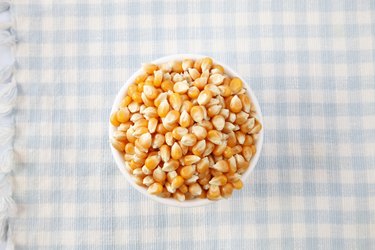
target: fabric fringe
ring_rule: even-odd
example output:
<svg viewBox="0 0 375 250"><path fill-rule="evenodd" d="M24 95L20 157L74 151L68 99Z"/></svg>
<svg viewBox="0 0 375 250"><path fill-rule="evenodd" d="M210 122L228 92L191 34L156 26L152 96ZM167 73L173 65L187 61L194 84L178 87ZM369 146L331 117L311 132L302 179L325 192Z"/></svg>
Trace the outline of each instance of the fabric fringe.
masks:
<svg viewBox="0 0 375 250"><path fill-rule="evenodd" d="M16 211L16 206L14 201L12 198L12 189L8 173L10 173L14 167L14 160L13 141L15 132L14 115L14 107L16 100L17 92L17 88L14 73L14 53L13 56L13 63L0 69L0 239L7 241L7 245L6 249L14 249L11 234L11 229L9 226L9 218L15 215ZM8 46L13 53L17 42L14 34L14 22L12 21L4 23L0 23L0 46ZM11 1L0 1L0 12L9 11L13 19Z"/></svg>

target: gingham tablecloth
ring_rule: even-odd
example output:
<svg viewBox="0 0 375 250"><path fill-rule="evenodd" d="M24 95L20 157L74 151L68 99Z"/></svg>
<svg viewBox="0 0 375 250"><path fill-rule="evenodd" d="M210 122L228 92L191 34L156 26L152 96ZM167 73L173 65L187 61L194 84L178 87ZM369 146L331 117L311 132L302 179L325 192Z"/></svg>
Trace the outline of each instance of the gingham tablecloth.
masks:
<svg viewBox="0 0 375 250"><path fill-rule="evenodd" d="M10 238L18 249L347 249L375 249L375 2L371 0L319 1L72 1L14 0L12 6L17 37L15 76L18 88L18 100L16 104L14 150L16 157L12 181L13 196L19 211L9 220ZM109 112L116 94L126 79L144 62L175 53L206 54L231 66L248 81L258 98L264 115L265 142L259 163L242 191L234 194L233 198L208 206L189 209L180 209L159 204L144 197L127 183L116 166L110 152L107 131Z"/></svg>

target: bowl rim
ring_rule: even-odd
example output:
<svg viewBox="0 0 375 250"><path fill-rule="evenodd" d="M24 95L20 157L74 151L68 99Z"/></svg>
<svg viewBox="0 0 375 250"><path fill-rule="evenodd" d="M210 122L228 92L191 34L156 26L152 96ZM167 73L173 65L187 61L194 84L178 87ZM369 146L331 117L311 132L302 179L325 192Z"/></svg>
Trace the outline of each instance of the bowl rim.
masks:
<svg viewBox="0 0 375 250"><path fill-rule="evenodd" d="M147 189L136 184L133 180L131 175L126 168L122 154L115 149L109 141L112 154L118 168L129 183L132 186L138 191L147 197L157 202L167 205L177 207L197 207L215 203L219 201L214 201L206 199L199 199L187 200L182 202L169 198L164 198L147 193ZM248 169L241 176L241 180L244 182L253 171L260 157L263 145L264 137L264 125L262 113L257 99L249 84L229 66L211 57L214 63L222 65L225 69L225 73L232 77L236 77L240 78L246 87L247 94L250 96L252 104L256 107L256 117L262 125L262 129L259 133L256 143L256 153L250 161ZM144 71L141 68L133 73L123 85L118 92L112 106L110 115L117 110L126 92L129 85L134 82L136 77ZM176 60L191 59L196 60L209 56L194 54L175 54L171 55L165 56L152 61L151 63L160 64ZM112 135L116 128L109 122L109 139L111 139Z"/></svg>

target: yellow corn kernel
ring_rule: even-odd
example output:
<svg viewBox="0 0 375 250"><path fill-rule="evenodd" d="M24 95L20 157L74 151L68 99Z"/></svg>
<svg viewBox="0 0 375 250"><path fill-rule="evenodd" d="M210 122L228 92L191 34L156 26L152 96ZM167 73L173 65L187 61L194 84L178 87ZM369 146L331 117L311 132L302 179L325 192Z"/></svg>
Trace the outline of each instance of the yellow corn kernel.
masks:
<svg viewBox="0 0 375 250"><path fill-rule="evenodd" d="M213 126L211 122L206 120L204 120L200 122L199 125L203 127L208 131L212 130L213 128Z"/></svg>
<svg viewBox="0 0 375 250"><path fill-rule="evenodd" d="M189 185L189 192L194 196L200 196L202 194L202 190L201 186L197 183L192 183L194 184Z"/></svg>
<svg viewBox="0 0 375 250"><path fill-rule="evenodd" d="M242 146L241 145L237 145L233 147L232 146L232 151L234 155L238 154L242 152Z"/></svg>
<svg viewBox="0 0 375 250"><path fill-rule="evenodd" d="M189 147L182 144L180 140L179 144L181 148L183 156L184 155L186 155L189 150Z"/></svg>
<svg viewBox="0 0 375 250"><path fill-rule="evenodd" d="M128 108L122 108L118 110L116 114L117 120L118 121L122 123L124 123L128 121L129 121L130 117L130 113Z"/></svg>
<svg viewBox="0 0 375 250"><path fill-rule="evenodd" d="M250 113L251 106L251 102L249 96L246 94L240 94L239 97L242 103L243 109L244 112L249 113Z"/></svg>
<svg viewBox="0 0 375 250"><path fill-rule="evenodd" d="M230 86L229 84L231 90L233 94L236 94L241 91L243 87L243 83L242 83L241 79L240 79L236 77L237 78L233 78L230 82Z"/></svg>
<svg viewBox="0 0 375 250"><path fill-rule="evenodd" d="M242 109L242 103L238 96L236 94L231 100L229 105L229 109L233 112L235 113L239 113Z"/></svg>
<svg viewBox="0 0 375 250"><path fill-rule="evenodd" d="M215 200L220 199L221 195L220 197L220 191L219 186L215 185L210 185L210 186L207 193L207 198L211 200Z"/></svg>
<svg viewBox="0 0 375 250"><path fill-rule="evenodd" d="M188 129L183 127L177 127L172 130L172 134L173 138L175 138L177 140L181 140L184 135L188 134Z"/></svg>
<svg viewBox="0 0 375 250"><path fill-rule="evenodd" d="M110 120L111 124L116 127L117 127L121 124L117 119L117 112L116 112L112 114L111 113Z"/></svg>
<svg viewBox="0 0 375 250"><path fill-rule="evenodd" d="M161 183L162 185L165 182L166 178L166 173L159 167L157 167L153 172L153 179L157 182Z"/></svg>
<svg viewBox="0 0 375 250"><path fill-rule="evenodd" d="M195 145L197 141L197 137L193 134L189 133L191 134L186 134L182 136L181 140L181 144L183 144L183 145L188 147L193 146Z"/></svg>
<svg viewBox="0 0 375 250"><path fill-rule="evenodd" d="M223 154L224 157L228 159L232 157L233 156L233 152L231 147L227 146L224 151Z"/></svg>
<svg viewBox="0 0 375 250"><path fill-rule="evenodd" d="M177 142L175 142L172 147L171 150L171 157L176 160L179 160L182 156L182 150L180 146Z"/></svg>
<svg viewBox="0 0 375 250"><path fill-rule="evenodd" d="M178 191L184 194L186 194L188 191L188 186L184 184L182 185L178 188Z"/></svg>
<svg viewBox="0 0 375 250"><path fill-rule="evenodd" d="M137 86L138 85L132 84L128 87L127 91L127 95L130 97L132 97L133 94L137 92L138 89Z"/></svg>
<svg viewBox="0 0 375 250"><path fill-rule="evenodd" d="M214 145L213 143L209 141L207 142L206 143L206 148L203 154L203 156L207 156L211 154L215 147L215 143Z"/></svg>
<svg viewBox="0 0 375 250"><path fill-rule="evenodd" d="M212 168L221 172L228 172L229 170L229 165L227 161L225 160L221 160L217 162L212 166Z"/></svg>
<svg viewBox="0 0 375 250"><path fill-rule="evenodd" d="M244 140L243 146L248 146L252 145L254 141L253 140L252 136L250 135L246 135L245 138L245 142Z"/></svg>
<svg viewBox="0 0 375 250"><path fill-rule="evenodd" d="M254 134L259 133L262 128L262 126L256 119L254 127L247 133L251 134Z"/></svg>
<svg viewBox="0 0 375 250"><path fill-rule="evenodd" d="M240 131L236 131L235 133L236 137L238 143L242 145L244 142L246 137L245 134Z"/></svg>
<svg viewBox="0 0 375 250"><path fill-rule="evenodd" d="M228 183L220 187L221 194L224 198L228 198L232 195L233 191L233 187L232 184Z"/></svg>
<svg viewBox="0 0 375 250"><path fill-rule="evenodd" d="M228 136L227 141L227 146L231 147L232 148L237 145L237 140L234 132L233 131L229 131L231 132L227 133Z"/></svg>
<svg viewBox="0 0 375 250"><path fill-rule="evenodd" d="M172 70L177 73L181 73L183 72L182 63L181 61L174 61L172 65Z"/></svg>
<svg viewBox="0 0 375 250"><path fill-rule="evenodd" d="M165 135L168 131L166 130L162 123L159 123L157 126L156 132L159 134Z"/></svg>
<svg viewBox="0 0 375 250"><path fill-rule="evenodd" d="M133 135L133 136L137 137L137 138L146 133L149 132L147 127L138 127L136 128L135 129Z"/></svg>
<svg viewBox="0 0 375 250"><path fill-rule="evenodd" d="M119 151L122 152L125 150L125 144L122 142L115 139L112 139L111 142L112 146Z"/></svg>
<svg viewBox="0 0 375 250"><path fill-rule="evenodd" d="M190 111L190 114L192 118L195 122L199 122L198 123L202 121L204 117L204 112L201 106L193 106Z"/></svg>
<svg viewBox="0 0 375 250"><path fill-rule="evenodd" d="M236 189L242 189L243 187L243 183L240 179L234 182L232 182L232 186Z"/></svg>
<svg viewBox="0 0 375 250"><path fill-rule="evenodd" d="M208 185L209 182L212 176L211 175L209 172L210 171L208 171L204 173L199 175L199 178L198 183L203 186Z"/></svg>
<svg viewBox="0 0 375 250"><path fill-rule="evenodd" d="M139 82L141 83L138 83L137 87L137 91L140 92L144 91L143 90L143 88L145 84L144 82Z"/></svg>
<svg viewBox="0 0 375 250"><path fill-rule="evenodd" d="M155 169L158 165L160 163L161 159L159 155L152 155L154 156L149 156L145 161L145 166L150 170L151 170Z"/></svg>
<svg viewBox="0 0 375 250"><path fill-rule="evenodd" d="M175 110L170 110L172 111L169 111L167 115L165 117L163 121L164 126L168 125L168 124L170 125L175 123L179 120L180 114L179 112ZM167 126L166 128L168 129Z"/></svg>
<svg viewBox="0 0 375 250"><path fill-rule="evenodd" d="M142 118L140 119L139 119L134 122L133 129L135 129L139 127L147 127L148 125L148 121L146 119ZM136 115L135 113L132 117L135 115Z"/></svg>
<svg viewBox="0 0 375 250"><path fill-rule="evenodd" d="M130 103L132 100L130 96L125 96L120 105L120 107L127 107Z"/></svg>
<svg viewBox="0 0 375 250"><path fill-rule="evenodd" d="M142 167L143 164L142 163L138 163L133 160L132 159L129 163L129 165L130 169L134 170L134 169Z"/></svg>
<svg viewBox="0 0 375 250"><path fill-rule="evenodd" d="M188 95L186 94L181 94L181 99L183 104L184 101L186 101L190 100Z"/></svg>
<svg viewBox="0 0 375 250"><path fill-rule="evenodd" d="M158 69L158 66L154 64L148 63L147 64L143 64L143 69L146 73L150 75L154 73L154 71Z"/></svg>
<svg viewBox="0 0 375 250"><path fill-rule="evenodd" d="M185 111L189 113L190 113L191 109L193 106L192 102L188 100L184 100L186 101L183 101L181 108L181 112Z"/></svg>
<svg viewBox="0 0 375 250"><path fill-rule="evenodd" d="M163 92L161 93L159 93L157 97L154 100L154 104L156 107L160 107L158 106L160 105L162 101L167 100L168 94L169 93Z"/></svg>
<svg viewBox="0 0 375 250"><path fill-rule="evenodd" d="M243 111L242 111L238 113L237 112L235 122L237 125L241 125L245 123L248 120L249 114Z"/></svg>
<svg viewBox="0 0 375 250"><path fill-rule="evenodd" d="M225 71L223 67L224 66L218 65L220 64L216 64L214 65L213 65L212 69L217 69L219 72L224 73Z"/></svg>
<svg viewBox="0 0 375 250"><path fill-rule="evenodd" d="M233 97L234 96L228 96L230 97L225 97L224 100L224 104L226 105L224 105L228 110L230 108L230 104L231 100ZM229 113L229 110L228 111Z"/></svg>
<svg viewBox="0 0 375 250"><path fill-rule="evenodd" d="M148 75L144 73L143 73L139 75L135 78L135 83L140 84L138 83L144 82Z"/></svg>
<svg viewBox="0 0 375 250"><path fill-rule="evenodd" d="M154 72L154 81L153 83L155 87L160 87L163 79L163 71L161 70L157 70L155 71Z"/></svg>
<svg viewBox="0 0 375 250"><path fill-rule="evenodd" d="M172 133L173 132L167 132L165 135L165 141L168 146L172 146L173 145L175 141L173 136Z"/></svg>
<svg viewBox="0 0 375 250"><path fill-rule="evenodd" d="M184 178L180 176L178 176L174 178L171 183L171 187L174 189L177 189L184 184Z"/></svg>
<svg viewBox="0 0 375 250"><path fill-rule="evenodd" d="M136 139L136 137L132 134L134 133L134 129L133 128L129 128L126 132L127 140L129 142L134 143Z"/></svg>
<svg viewBox="0 0 375 250"><path fill-rule="evenodd" d="M209 90L203 90L199 95L197 100L198 104L203 105L205 105L209 103L212 97L212 92Z"/></svg>
<svg viewBox="0 0 375 250"><path fill-rule="evenodd" d="M207 115L212 118L214 116L219 114L222 108L222 106L220 105L214 105L210 106L207 110Z"/></svg>
<svg viewBox="0 0 375 250"><path fill-rule="evenodd" d="M161 85L161 89L166 92L170 90L171 92L173 89L173 85L174 85L172 81L170 80L166 80L162 82Z"/></svg>
<svg viewBox="0 0 375 250"><path fill-rule="evenodd" d="M184 163L185 167L187 165L192 165L198 162L199 160L200 162L201 157L194 155L186 155L184 158Z"/></svg>
<svg viewBox="0 0 375 250"><path fill-rule="evenodd" d="M154 86L149 85L145 85L143 88L143 92L146 96L148 98L152 100L156 98L157 96L157 92Z"/></svg>
<svg viewBox="0 0 375 250"><path fill-rule="evenodd" d="M154 133L156 130L158 123L158 119L154 118L150 118L148 122L148 130L150 133Z"/></svg>
<svg viewBox="0 0 375 250"><path fill-rule="evenodd" d="M222 175L215 176L210 180L209 184L213 185L222 186L226 184L227 182L227 177L225 175L221 174Z"/></svg>
<svg viewBox="0 0 375 250"><path fill-rule="evenodd" d="M179 123L181 126L182 127L186 128L190 126L191 120L191 118L188 112L186 111L182 111L181 115L180 116Z"/></svg>
<svg viewBox="0 0 375 250"><path fill-rule="evenodd" d="M237 154L233 156L235 157L238 170L243 169L241 170L246 170L248 167L248 163L245 159L241 154Z"/></svg>
<svg viewBox="0 0 375 250"><path fill-rule="evenodd" d="M148 187L148 190L147 188L148 193L155 195L162 193L163 189L163 187L160 183L156 182L152 184Z"/></svg>
<svg viewBox="0 0 375 250"><path fill-rule="evenodd" d="M143 103L142 96L141 98L141 93L139 92L134 92L131 97L132 97L133 101L134 101L140 104Z"/></svg>
<svg viewBox="0 0 375 250"><path fill-rule="evenodd" d="M250 160L252 156L252 151L251 146L244 146L242 150L242 154L246 161L250 161Z"/></svg>
<svg viewBox="0 0 375 250"><path fill-rule="evenodd" d="M168 160L170 161L164 162L162 170L166 172L171 172L176 170L179 166L179 162L176 160L172 159ZM169 178L168 181L171 181ZM167 176L168 178L168 175Z"/></svg>
<svg viewBox="0 0 375 250"><path fill-rule="evenodd" d="M146 134L142 134L139 138L138 141L141 147L142 147L146 149L150 148L152 140L151 135L150 133L144 133Z"/></svg>
<svg viewBox="0 0 375 250"><path fill-rule="evenodd" d="M206 141L204 140L200 140L202 141L199 141L193 146L191 150L193 154L201 157L203 154L206 148Z"/></svg>
<svg viewBox="0 0 375 250"><path fill-rule="evenodd" d="M195 99L199 96L200 92L198 88L194 86L193 86L189 88L187 93L188 95L188 97L192 98L190 99Z"/></svg>
<svg viewBox="0 0 375 250"><path fill-rule="evenodd" d="M208 140L213 143L217 145L218 145L222 143L222 133L216 130L210 130L207 135Z"/></svg>
<svg viewBox="0 0 375 250"><path fill-rule="evenodd" d="M193 86L197 87L199 90L203 90L205 86L207 83L207 79L206 77L202 77L202 76L198 78L193 82Z"/></svg>
<svg viewBox="0 0 375 250"><path fill-rule="evenodd" d="M245 122L245 123L240 126L241 131L246 134L252 130L255 124L255 118L251 118L249 119Z"/></svg>
<svg viewBox="0 0 375 250"><path fill-rule="evenodd" d="M185 194L181 193L179 190L174 193L173 194L173 198L181 202L185 201L186 199L186 198Z"/></svg>
<svg viewBox="0 0 375 250"><path fill-rule="evenodd" d="M195 171L194 167L190 165L182 167L180 171L180 175L185 179L187 180L188 179L192 177Z"/></svg>
<svg viewBox="0 0 375 250"><path fill-rule="evenodd" d="M217 85L221 85L223 81L225 78L225 76L220 73L214 73L209 76L208 83L210 84ZM218 90L220 93L219 89Z"/></svg>
<svg viewBox="0 0 375 250"><path fill-rule="evenodd" d="M125 146L125 152L128 154L133 154L135 153L134 148L134 144L132 143L127 143Z"/></svg>
<svg viewBox="0 0 375 250"><path fill-rule="evenodd" d="M134 101L132 102L128 105L129 112L130 111L132 113L138 112L140 109L140 104Z"/></svg>
<svg viewBox="0 0 375 250"><path fill-rule="evenodd" d="M168 162L170 159L170 147L167 145L162 145L160 148L160 149L159 153L163 162Z"/></svg>
<svg viewBox="0 0 375 250"><path fill-rule="evenodd" d="M164 144L165 140L165 136L162 134L157 133L154 137L153 141L152 142L152 148L157 149L158 149Z"/></svg>
<svg viewBox="0 0 375 250"><path fill-rule="evenodd" d="M214 156L219 156L223 155L224 152L227 146L227 144L225 143L221 143L223 144L216 145L212 153L213 153Z"/></svg>
<svg viewBox="0 0 375 250"><path fill-rule="evenodd" d="M168 99L170 104L174 110L179 111L182 105L182 99L180 94L178 93L172 93L169 97Z"/></svg>
<svg viewBox="0 0 375 250"><path fill-rule="evenodd" d="M202 59L197 59L194 63L193 67L198 71L201 72L201 69Z"/></svg>
<svg viewBox="0 0 375 250"><path fill-rule="evenodd" d="M204 90L207 90L211 92L212 96L213 97L217 96L221 94L220 89L219 90L218 86L215 85L211 83L206 85L205 84ZM221 97L220 96L214 99L211 99L209 103L207 105L209 106L217 104L220 102Z"/></svg>
<svg viewBox="0 0 375 250"><path fill-rule="evenodd" d="M219 115L215 115L212 119L212 123L215 128L215 129L220 131L223 130L223 129L225 125L225 118L223 116Z"/></svg>
<svg viewBox="0 0 375 250"><path fill-rule="evenodd" d="M194 62L193 60L189 59L184 59L182 62L182 67L184 71L188 70L189 68L193 68Z"/></svg>
<svg viewBox="0 0 375 250"><path fill-rule="evenodd" d="M218 87L220 91L221 96L225 97L229 97L231 95L231 91L230 87L223 85L219 86Z"/></svg>
<svg viewBox="0 0 375 250"><path fill-rule="evenodd" d="M116 129L119 131L121 131L126 132L130 127L130 125L131 127L133 123L129 121L128 122L120 124L120 126Z"/></svg>
<svg viewBox="0 0 375 250"><path fill-rule="evenodd" d="M191 131L197 138L197 140L202 140L206 138L207 134L207 130L203 127L198 125L195 125L191 127Z"/></svg>
<svg viewBox="0 0 375 250"><path fill-rule="evenodd" d="M163 118L164 117L167 115L170 110L170 108L169 104L167 100L163 100L158 107L157 110L158 115Z"/></svg>
<svg viewBox="0 0 375 250"><path fill-rule="evenodd" d="M197 172L201 174L207 172L209 168L209 161L207 157L205 157L201 159L197 164Z"/></svg>
<svg viewBox="0 0 375 250"><path fill-rule="evenodd" d="M195 80L199 78L200 76L200 74L198 70L194 68L188 70L189 74L193 81L194 80Z"/></svg>
<svg viewBox="0 0 375 250"><path fill-rule="evenodd" d="M173 87L173 90L175 93L184 94L188 91L189 87L189 85L185 79L184 81L180 81L175 83Z"/></svg>
<svg viewBox="0 0 375 250"><path fill-rule="evenodd" d="M211 58L207 57L205 58L203 58L201 63L201 67L202 71L203 72L207 70L210 70L212 66L213 62Z"/></svg>

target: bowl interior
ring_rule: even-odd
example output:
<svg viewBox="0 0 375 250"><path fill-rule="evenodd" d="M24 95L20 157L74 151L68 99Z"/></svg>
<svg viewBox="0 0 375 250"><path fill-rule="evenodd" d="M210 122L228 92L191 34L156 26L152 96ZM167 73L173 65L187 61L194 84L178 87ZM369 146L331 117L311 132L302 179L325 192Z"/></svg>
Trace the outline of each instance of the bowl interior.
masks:
<svg viewBox="0 0 375 250"><path fill-rule="evenodd" d="M158 202L168 205L180 207L192 207L205 205L216 202L206 199L199 199L187 200L183 202L180 202L174 199L168 198L163 198L149 194L145 188L136 184L131 177L131 174L127 171L122 154L115 149L110 145L112 154L118 167L128 182L137 190L148 197ZM250 161L248 170L242 174L241 180L244 182L253 170L258 161L262 149L264 133L264 127L261 110L257 99L250 87L249 84L228 66L220 62L213 59L214 63L217 63L223 66L226 74L232 77L236 76L240 78L246 86L247 91L256 110L256 118L259 120L263 127L259 134L255 144L257 149L255 154ZM127 80L118 93L116 97L111 110L111 114L117 110L122 100L126 93L128 86L133 83L137 76L142 73L142 69L139 69ZM159 58L151 63L160 64L176 60L182 60L188 58L190 58L194 60L206 57L202 55L184 54L177 54ZM116 128L109 123L109 137L111 137Z"/></svg>

